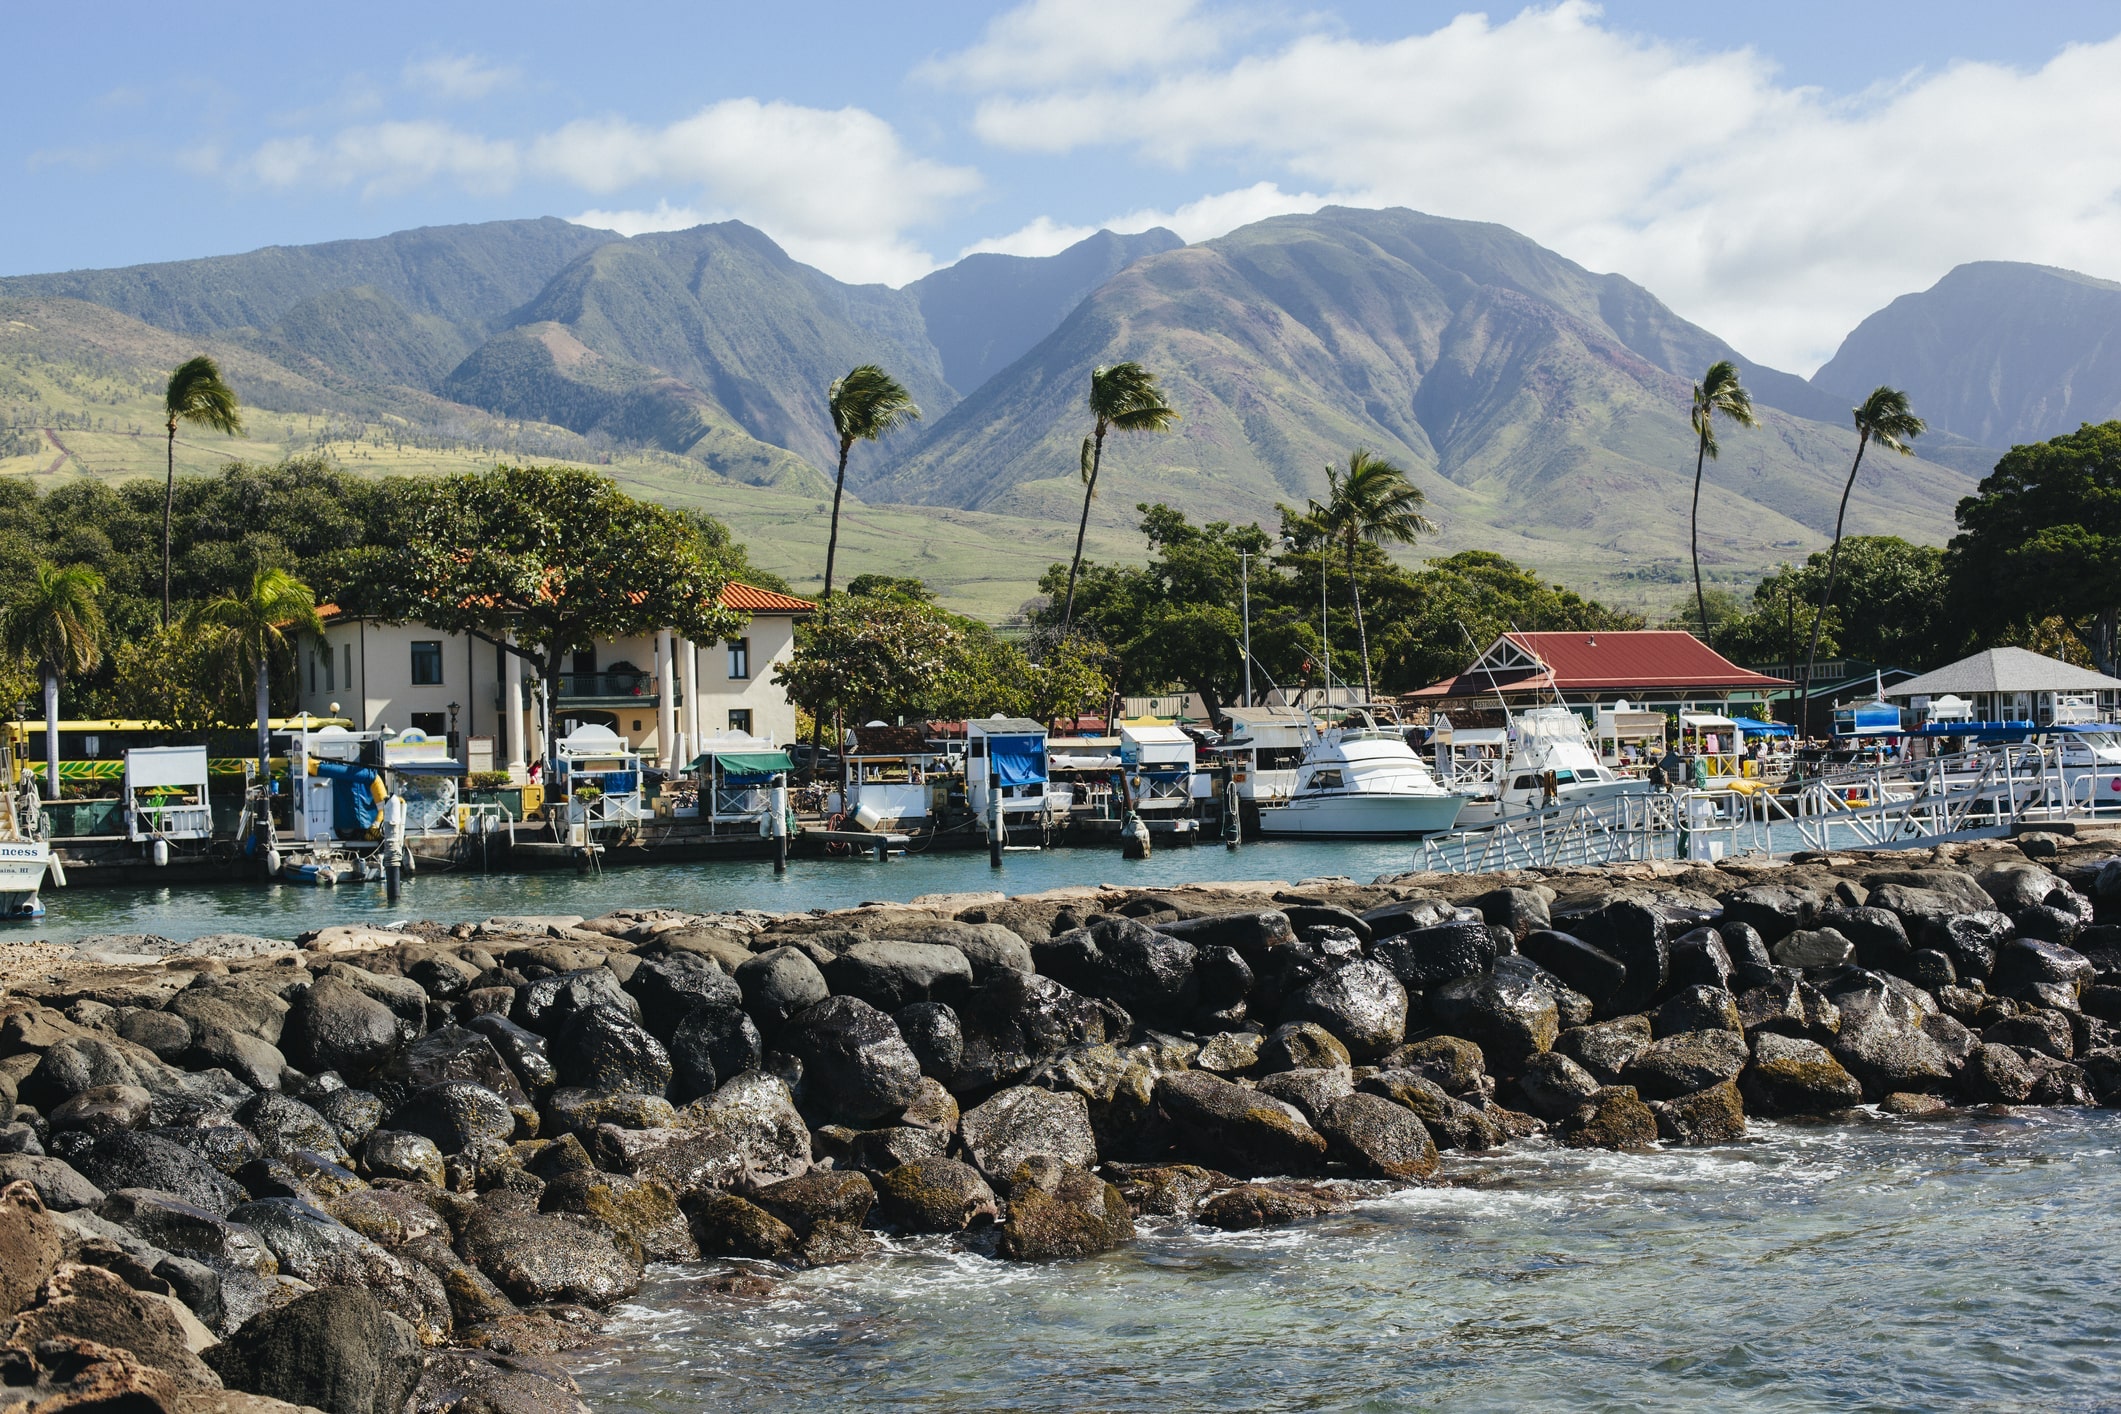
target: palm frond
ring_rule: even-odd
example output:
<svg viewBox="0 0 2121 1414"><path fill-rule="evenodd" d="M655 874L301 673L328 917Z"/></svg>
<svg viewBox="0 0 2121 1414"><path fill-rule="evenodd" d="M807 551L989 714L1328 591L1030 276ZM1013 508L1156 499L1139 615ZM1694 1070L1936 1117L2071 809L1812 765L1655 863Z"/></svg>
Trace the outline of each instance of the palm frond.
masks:
<svg viewBox="0 0 2121 1414"><path fill-rule="evenodd" d="M180 365L172 374L165 392L165 409L171 423L186 422L210 428L228 435L237 435L243 430L237 395L223 379L215 361L209 356L199 355Z"/></svg>
<svg viewBox="0 0 2121 1414"><path fill-rule="evenodd" d="M40 562L32 576L10 597L0 618L0 642L10 654L33 661L41 669L67 676L91 672L100 664L105 623L99 599L105 587L102 575L86 565L58 566Z"/></svg>
<svg viewBox="0 0 2121 1414"><path fill-rule="evenodd" d="M1437 528L1419 509L1427 504L1425 494L1413 484L1406 470L1366 449L1357 449L1350 457L1345 471L1328 466L1328 500L1323 506L1313 503L1313 512L1333 536L1351 542L1365 540L1375 544L1412 544L1420 535L1433 534Z"/></svg>
<svg viewBox="0 0 2121 1414"><path fill-rule="evenodd" d="M319 632L321 626L312 589L285 569L275 567L256 570L246 593L225 595L198 606L187 615L187 625L196 633L219 631L228 634L239 644L242 655L253 668L286 645L289 631Z"/></svg>
<svg viewBox="0 0 2121 1414"><path fill-rule="evenodd" d="M1082 481L1087 485L1093 484L1095 451L1094 438L1087 435L1082 442L1080 451L1079 472Z"/></svg>
<svg viewBox="0 0 2121 1414"><path fill-rule="evenodd" d="M1867 433L1871 439L1905 455L1912 455L1912 449L1908 444L1928 430L1925 421L1913 413L1906 392L1880 385L1853 412L1854 423L1860 433Z"/></svg>
<svg viewBox="0 0 2121 1414"><path fill-rule="evenodd" d="M836 435L846 444L859 440L876 440L923 415L907 390L878 364L863 364L829 385L828 402Z"/></svg>
<svg viewBox="0 0 2121 1414"><path fill-rule="evenodd" d="M1158 432L1167 430L1180 420L1180 415L1166 400L1157 383L1157 375L1137 363L1125 362L1092 370L1089 407L1101 426L1128 432Z"/></svg>

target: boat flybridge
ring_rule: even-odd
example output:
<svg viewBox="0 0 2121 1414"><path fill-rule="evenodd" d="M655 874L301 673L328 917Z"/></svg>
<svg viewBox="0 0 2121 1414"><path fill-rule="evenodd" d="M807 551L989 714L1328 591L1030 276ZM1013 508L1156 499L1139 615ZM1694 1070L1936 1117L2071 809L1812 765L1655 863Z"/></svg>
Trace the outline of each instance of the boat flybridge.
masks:
<svg viewBox="0 0 2121 1414"><path fill-rule="evenodd" d="M1396 726L1380 726L1368 710L1350 707L1338 725L1321 730L1306 726L1306 744L1289 794L1279 803L1257 797L1261 835L1327 838L1406 838L1451 830L1467 799L1442 787Z"/></svg>
<svg viewBox="0 0 2121 1414"><path fill-rule="evenodd" d="M1655 789L1646 781L1622 776L1600 762L1581 717L1565 706L1549 705L1518 712L1511 719L1508 749L1498 780L1471 796L1460 818L1467 825L1485 825L1551 807L1586 804L1625 795L1648 795Z"/></svg>

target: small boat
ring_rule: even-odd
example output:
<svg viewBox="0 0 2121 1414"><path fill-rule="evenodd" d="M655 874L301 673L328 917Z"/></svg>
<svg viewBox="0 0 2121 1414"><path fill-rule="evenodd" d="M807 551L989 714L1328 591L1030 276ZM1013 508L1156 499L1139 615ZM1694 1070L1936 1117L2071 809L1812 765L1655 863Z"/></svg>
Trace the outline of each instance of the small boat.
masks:
<svg viewBox="0 0 2121 1414"><path fill-rule="evenodd" d="M276 876L289 882L320 886L335 886L342 883L372 882L382 878L381 862L372 855L353 855L331 848L305 850L283 857Z"/></svg>
<svg viewBox="0 0 2121 1414"><path fill-rule="evenodd" d="M23 813L36 821L35 778L24 776L21 788L25 797L19 810L14 792L0 785L0 918L29 919L43 917L46 911L39 892L53 863L49 842L35 836L35 830L22 828ZM4 744L0 744L0 772L11 781L13 774L12 754Z"/></svg>
<svg viewBox="0 0 2121 1414"><path fill-rule="evenodd" d="M1352 708L1340 726L1312 733L1296 772L1295 786L1281 803L1258 799L1261 835L1319 838L1408 838L1451 830L1467 800L1440 785L1397 727L1380 727L1366 711Z"/></svg>
<svg viewBox="0 0 2121 1414"><path fill-rule="evenodd" d="M1558 806L1571 806L1607 800L1620 796L1654 794L1648 781L1625 777L1600 763L1581 717L1564 706L1542 706L1515 713L1511 720L1508 751L1498 782L1473 795L1460 819L1464 825L1484 825Z"/></svg>

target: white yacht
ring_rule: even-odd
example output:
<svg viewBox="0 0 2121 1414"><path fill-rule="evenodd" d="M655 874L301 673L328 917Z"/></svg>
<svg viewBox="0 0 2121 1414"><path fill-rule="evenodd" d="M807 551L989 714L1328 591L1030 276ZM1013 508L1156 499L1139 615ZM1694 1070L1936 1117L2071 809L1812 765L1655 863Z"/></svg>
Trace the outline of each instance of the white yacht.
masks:
<svg viewBox="0 0 2121 1414"><path fill-rule="evenodd" d="M1625 795L1654 793L1649 782L1622 776L1599 762L1580 716L1564 706L1544 706L1517 713L1511 721L1508 751L1497 781L1470 799L1460 818L1467 825L1487 824L1540 810L1550 805L1577 805ZM1546 775L1552 772L1554 791L1548 796Z"/></svg>
<svg viewBox="0 0 2121 1414"><path fill-rule="evenodd" d="M35 778L25 775L21 782L22 799L19 806L15 794L0 784L0 918L41 918L46 911L39 895L52 861L50 844L22 825L22 814L27 813L32 821L36 820ZM12 757L5 745L0 745L0 773L12 776Z"/></svg>
<svg viewBox="0 0 2121 1414"><path fill-rule="evenodd" d="M1280 803L1257 797L1261 835L1338 838L1404 838L1451 830L1466 799L1443 788L1397 728L1379 727L1367 713L1353 708L1342 726L1311 732L1289 793Z"/></svg>

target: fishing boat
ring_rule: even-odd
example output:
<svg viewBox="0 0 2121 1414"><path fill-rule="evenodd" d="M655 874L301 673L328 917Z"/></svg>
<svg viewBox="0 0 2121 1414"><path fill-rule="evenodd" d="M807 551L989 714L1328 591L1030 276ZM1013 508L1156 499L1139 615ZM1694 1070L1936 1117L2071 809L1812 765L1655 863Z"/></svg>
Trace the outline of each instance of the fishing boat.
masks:
<svg viewBox="0 0 2121 1414"><path fill-rule="evenodd" d="M1397 727L1381 727L1367 711L1351 708L1339 726L1311 731L1290 792L1280 802L1257 798L1261 835L1320 838L1408 838L1451 830L1467 800L1440 785Z"/></svg>
<svg viewBox="0 0 2121 1414"><path fill-rule="evenodd" d="M0 918L38 918L46 912L39 894L52 861L49 843L38 837L35 828L24 829L23 814L34 823L37 813L34 778L24 776L20 787L25 793L25 801L19 812L14 791L0 788ZM0 744L0 771L10 783L14 778L12 753L4 744Z"/></svg>
<svg viewBox="0 0 2121 1414"><path fill-rule="evenodd" d="M1482 826L1554 806L1570 806L1606 800L1625 795L1648 795L1655 790L1647 781L1622 776L1600 762L1582 718L1564 706L1542 706L1519 712L1511 717L1507 753L1500 774L1472 795L1460 817L1462 824Z"/></svg>

